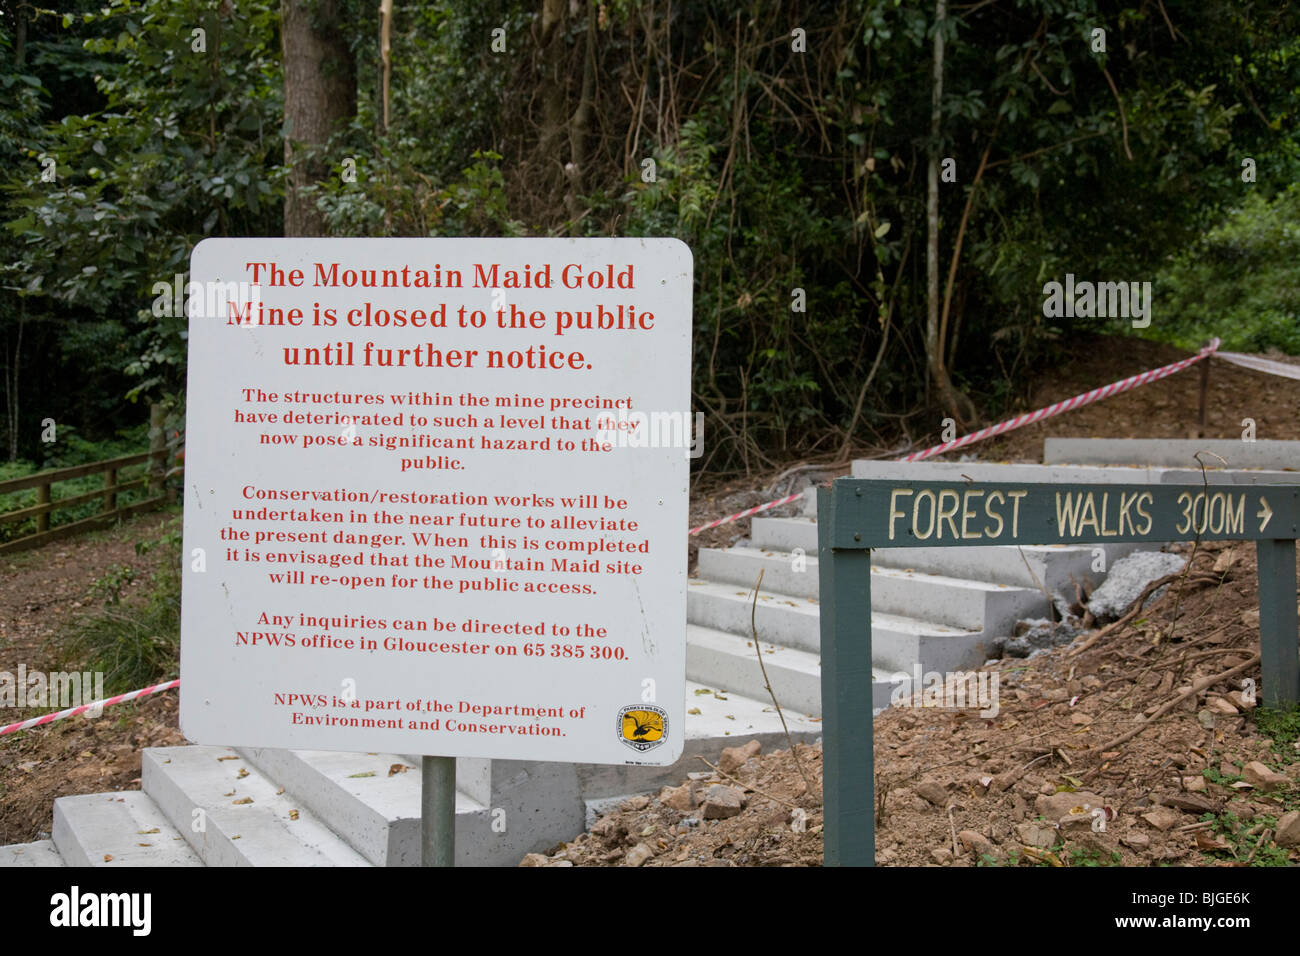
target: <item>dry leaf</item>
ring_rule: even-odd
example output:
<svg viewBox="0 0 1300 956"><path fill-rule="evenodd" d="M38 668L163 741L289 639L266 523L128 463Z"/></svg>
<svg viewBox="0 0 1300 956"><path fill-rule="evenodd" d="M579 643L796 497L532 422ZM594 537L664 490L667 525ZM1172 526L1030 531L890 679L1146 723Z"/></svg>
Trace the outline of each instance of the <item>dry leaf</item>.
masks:
<svg viewBox="0 0 1300 956"><path fill-rule="evenodd" d="M1230 846L1221 838L1213 836L1206 830L1196 831L1195 840L1198 849L1210 852L1217 852L1230 851Z"/></svg>
<svg viewBox="0 0 1300 956"><path fill-rule="evenodd" d="M388 776L390 777L397 774L406 772L410 769L407 765L400 763L396 763L391 765L388 771Z"/></svg>
<svg viewBox="0 0 1300 956"><path fill-rule="evenodd" d="M299 810L295 809L291 809L289 812L289 818L291 821L295 821L299 819Z"/></svg>
<svg viewBox="0 0 1300 956"><path fill-rule="evenodd" d="M244 805L251 804L255 801L250 797L245 797L243 798L232 801L232 805Z"/></svg>
<svg viewBox="0 0 1300 956"><path fill-rule="evenodd" d="M1059 857L1045 850L1030 846L1022 845L1023 851L1026 858L1039 862L1046 863L1054 867L1062 867L1063 864Z"/></svg>

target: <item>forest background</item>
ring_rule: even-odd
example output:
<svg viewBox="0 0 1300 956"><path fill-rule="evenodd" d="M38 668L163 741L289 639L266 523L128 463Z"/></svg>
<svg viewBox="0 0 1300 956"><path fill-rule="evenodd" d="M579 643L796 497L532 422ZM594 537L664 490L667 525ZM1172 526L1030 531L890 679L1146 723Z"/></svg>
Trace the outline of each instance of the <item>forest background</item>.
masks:
<svg viewBox="0 0 1300 956"><path fill-rule="evenodd" d="M1231 350L1300 352L1300 18L1293 3L1240 0L925 0L742 0L478 0L467 2L68 0L56 9L9 1L0 6L0 368L3 372L0 478L145 448L149 402L164 402L177 429L184 417L185 317L157 314L155 285L186 271L191 248L205 236L677 236L693 248L696 269L693 403L706 417L706 448L696 470L735 475L803 456L843 457L859 447L897 447L938 434L946 417L963 431L1023 405L1026 373L1052 362L1064 340L1082 333L1140 334L1191 349L1214 334ZM1152 324L1139 332L1127 320L1044 316L1044 285L1070 274L1093 281L1153 282ZM59 441L42 441L44 421L59 423Z"/></svg>

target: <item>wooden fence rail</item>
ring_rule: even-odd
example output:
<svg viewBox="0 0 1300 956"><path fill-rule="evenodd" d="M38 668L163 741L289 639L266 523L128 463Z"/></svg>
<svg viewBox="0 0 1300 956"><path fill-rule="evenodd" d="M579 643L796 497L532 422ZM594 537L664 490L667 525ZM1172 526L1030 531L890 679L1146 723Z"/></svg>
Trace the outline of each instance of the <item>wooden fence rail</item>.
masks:
<svg viewBox="0 0 1300 956"><path fill-rule="evenodd" d="M0 514L0 524L35 518L36 532L0 544L0 554L18 551L108 525L121 519L163 506L170 500L165 487L165 477L180 471L179 467L168 470L168 452L161 408L155 405L150 412L150 451L59 469L54 469L23 477L0 482L0 495L35 488L36 504ZM103 473L103 488L56 500L51 497L51 487L56 483L84 477ZM50 517L53 511L96 499L102 499L102 511L90 517L51 528ZM140 486L147 487L147 498L119 508L118 493ZM147 472L134 478L119 480L121 470L148 462Z"/></svg>

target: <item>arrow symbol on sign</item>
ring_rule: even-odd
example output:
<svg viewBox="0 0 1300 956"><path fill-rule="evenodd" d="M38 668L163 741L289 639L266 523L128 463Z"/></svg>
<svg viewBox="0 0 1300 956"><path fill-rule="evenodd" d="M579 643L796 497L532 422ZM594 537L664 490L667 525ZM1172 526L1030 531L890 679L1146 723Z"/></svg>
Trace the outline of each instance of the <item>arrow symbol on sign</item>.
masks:
<svg viewBox="0 0 1300 956"><path fill-rule="evenodd" d="M1273 513L1267 502L1266 498L1261 495L1261 509L1255 517L1263 519L1259 529L1260 532L1263 532L1272 517Z"/></svg>

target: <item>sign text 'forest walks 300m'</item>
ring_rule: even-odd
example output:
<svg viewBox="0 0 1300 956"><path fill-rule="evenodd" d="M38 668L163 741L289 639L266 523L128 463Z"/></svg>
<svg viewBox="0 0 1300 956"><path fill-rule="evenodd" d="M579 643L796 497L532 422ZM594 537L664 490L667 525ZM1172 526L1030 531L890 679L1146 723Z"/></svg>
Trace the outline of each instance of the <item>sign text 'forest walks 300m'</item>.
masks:
<svg viewBox="0 0 1300 956"><path fill-rule="evenodd" d="M668 764L682 754L685 674L685 565L682 543L693 429L659 429L654 442L629 435L649 421L689 423L692 258L682 242L657 239L214 239L199 243L192 256L185 514L181 723L187 738L209 744L609 763Z"/></svg>
<svg viewBox="0 0 1300 956"><path fill-rule="evenodd" d="M1202 540L1256 541L1259 592L1259 634L1263 700L1266 707L1291 708L1300 703L1300 647L1298 640L1296 538L1300 536L1300 484L1156 485L899 481L842 477L818 492L819 581L823 718L824 859L827 865L874 865L875 828L872 659L871 608L871 550L885 548L1015 545L1053 545Z"/></svg>

